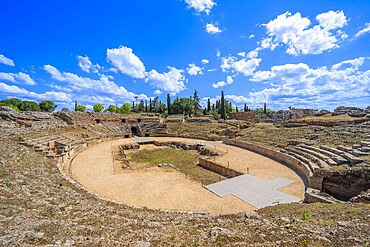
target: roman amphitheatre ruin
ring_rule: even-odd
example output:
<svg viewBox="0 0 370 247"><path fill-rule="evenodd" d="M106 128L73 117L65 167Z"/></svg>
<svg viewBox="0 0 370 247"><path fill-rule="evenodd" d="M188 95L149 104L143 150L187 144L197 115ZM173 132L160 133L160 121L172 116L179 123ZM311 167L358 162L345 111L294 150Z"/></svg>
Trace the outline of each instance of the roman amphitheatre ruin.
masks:
<svg viewBox="0 0 370 247"><path fill-rule="evenodd" d="M7 107L0 107L1 151L0 161L1 197L1 228L0 243L4 245L34 245L173 246L247 246L251 244L264 246L363 245L369 244L370 134L370 119L365 115L359 116L350 112L316 113L291 109L288 118L269 118L248 112L230 114L226 121L203 115L190 117L175 114L165 118L153 113L131 114L66 112L17 112Z"/></svg>

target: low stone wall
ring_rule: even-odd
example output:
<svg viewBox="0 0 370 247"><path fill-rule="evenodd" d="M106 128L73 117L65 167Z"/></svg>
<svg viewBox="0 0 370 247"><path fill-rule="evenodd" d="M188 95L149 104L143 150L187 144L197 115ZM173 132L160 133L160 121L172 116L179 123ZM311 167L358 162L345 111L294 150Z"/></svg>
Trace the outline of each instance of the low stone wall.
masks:
<svg viewBox="0 0 370 247"><path fill-rule="evenodd" d="M216 173L228 178L237 177L235 176L243 175L243 173L238 172L223 166L209 160L203 158L199 158L199 165Z"/></svg>
<svg viewBox="0 0 370 247"><path fill-rule="evenodd" d="M295 158L280 152L264 147L249 143L231 140L227 140L222 143L235 146L246 149L270 158L276 161L285 165L291 169L299 175L302 179L304 183L306 188L313 188L322 191L322 184L323 178L314 174L308 166Z"/></svg>

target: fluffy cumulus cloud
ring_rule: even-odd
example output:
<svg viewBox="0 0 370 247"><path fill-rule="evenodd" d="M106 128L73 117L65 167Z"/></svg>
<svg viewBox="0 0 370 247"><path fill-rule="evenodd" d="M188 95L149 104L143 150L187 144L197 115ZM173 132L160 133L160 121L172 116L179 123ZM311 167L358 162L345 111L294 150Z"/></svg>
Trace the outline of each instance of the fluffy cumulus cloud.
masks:
<svg viewBox="0 0 370 247"><path fill-rule="evenodd" d="M367 34L365 33L370 33L370 23L366 23L365 27L361 30L357 32L354 36L355 39L359 38L361 36Z"/></svg>
<svg viewBox="0 0 370 247"><path fill-rule="evenodd" d="M242 73L244 76L248 76L252 75L255 70L259 67L259 63L261 62L261 58L254 58L250 59L244 58L239 60L235 57L231 56L227 57L223 57L221 61L221 68L223 72L227 72L230 71L236 74Z"/></svg>
<svg viewBox="0 0 370 247"><path fill-rule="evenodd" d="M223 87L227 84L223 81L218 81L220 82L214 83L212 85L213 88L218 88Z"/></svg>
<svg viewBox="0 0 370 247"><path fill-rule="evenodd" d="M214 34L221 33L222 31L218 26L217 24L215 25L211 23L207 24L206 24L205 28L206 32L210 34Z"/></svg>
<svg viewBox="0 0 370 247"><path fill-rule="evenodd" d="M63 86L68 90L71 90L81 92L85 94L94 95L108 94L109 95L122 98L124 100L133 100L137 96L142 99L148 99L145 95L142 94L138 95L128 91L122 86L119 86L113 81L105 75L100 76L100 79L98 80L93 79L79 76L75 74L67 72L62 72L53 66L49 65L45 65L44 70L50 74L52 78L57 81L66 83L68 84Z"/></svg>
<svg viewBox="0 0 370 247"><path fill-rule="evenodd" d="M288 107L290 104L298 107L312 107L316 108L329 107L333 105L347 104L356 100L366 100L370 95L370 70L365 71L361 71L360 68L365 62L366 58L361 57L350 60L343 61L334 65L330 69L325 66L314 69L303 63L274 66L268 71L259 71L254 74L251 81L265 84L269 86L261 91L250 93L248 98L253 99L254 102L270 102L281 107Z"/></svg>
<svg viewBox="0 0 370 247"><path fill-rule="evenodd" d="M202 75L203 73L203 68L197 66L193 63L188 65L190 66L186 69L189 75L195 76L196 75Z"/></svg>
<svg viewBox="0 0 370 247"><path fill-rule="evenodd" d="M330 11L317 15L316 18L318 24L314 26L310 27L311 23L310 19L301 16L299 12L293 15L289 12L280 15L275 19L264 25L267 31L268 37L262 40L261 45L262 48L269 48L273 50L275 48L279 45L286 45L287 49L286 52L291 55L308 54L320 54L326 51L339 47L339 42L346 38L348 36L339 28L342 28L347 24L348 20L342 11Z"/></svg>
<svg viewBox="0 0 370 247"><path fill-rule="evenodd" d="M0 55L0 64L3 64L11 66L15 66L14 61L12 59L8 58L1 54Z"/></svg>
<svg viewBox="0 0 370 247"><path fill-rule="evenodd" d="M17 73L19 74L12 73L8 73L0 72L0 80L3 80L19 84L22 84L31 86L36 85L36 83L29 75L22 72Z"/></svg>
<svg viewBox="0 0 370 247"><path fill-rule="evenodd" d="M107 60L114 66L122 73L130 76L134 78L141 78L141 79L145 78L146 74L146 70L144 65L142 61L133 53L132 49L124 46L120 46L119 48L107 49Z"/></svg>
<svg viewBox="0 0 370 247"><path fill-rule="evenodd" d="M145 81L150 83L152 87L156 88L156 89L174 94L178 93L186 89L184 82L185 82L185 77L182 73L184 72L184 70L180 70L173 67L168 67L169 71L169 72L162 73L158 73L157 71L153 69L150 71L145 79Z"/></svg>
<svg viewBox="0 0 370 247"><path fill-rule="evenodd" d="M98 73L101 68L101 66L97 64L93 64L88 56L77 56L78 64L79 67L84 71L88 73L92 72L94 73Z"/></svg>
<svg viewBox="0 0 370 247"><path fill-rule="evenodd" d="M220 81L216 83L213 83L212 86L214 88L218 88L223 87L229 84L232 84L234 80L233 80L232 76L227 76L226 78L226 82L224 81Z"/></svg>
<svg viewBox="0 0 370 247"><path fill-rule="evenodd" d="M193 8L199 13L204 12L208 15L213 7L217 5L215 1L211 0L185 0L185 2L188 6L189 8Z"/></svg>
<svg viewBox="0 0 370 247"><path fill-rule="evenodd" d="M26 89L13 85L8 85L4 83L0 82L0 94L4 94L7 96L12 96L29 99L44 100L52 100L56 102L67 102L65 103L72 102L72 101L69 95L63 92L53 92L53 91L42 93L38 93L26 90Z"/></svg>

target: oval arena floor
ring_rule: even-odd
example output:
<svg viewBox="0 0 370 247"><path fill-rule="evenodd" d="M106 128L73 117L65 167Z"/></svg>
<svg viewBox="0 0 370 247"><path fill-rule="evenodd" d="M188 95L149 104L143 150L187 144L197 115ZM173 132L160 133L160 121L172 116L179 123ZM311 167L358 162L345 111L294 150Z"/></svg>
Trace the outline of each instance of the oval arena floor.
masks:
<svg viewBox="0 0 370 247"><path fill-rule="evenodd" d="M165 210L207 210L213 214L232 213L244 211L250 211L257 208L251 204L233 195L228 195L221 197L202 187L201 183L187 178L182 172L164 170L160 167L155 167L142 170L127 170L117 173L113 166L112 147L127 143L134 142L134 139L119 139L98 144L82 152L75 157L70 165L71 176L88 190L96 193L106 198L115 200L131 206ZM258 154L236 147L223 144L219 142L215 142L191 139L159 137L151 137L151 139L159 141L177 141L189 144L204 143L227 153L216 159L216 162L241 172L245 173L248 166L250 175L260 180L265 181L280 179L289 180L288 184L276 190L299 199L304 199L304 184L300 177L287 167L275 161ZM248 189L253 191L253 187Z"/></svg>

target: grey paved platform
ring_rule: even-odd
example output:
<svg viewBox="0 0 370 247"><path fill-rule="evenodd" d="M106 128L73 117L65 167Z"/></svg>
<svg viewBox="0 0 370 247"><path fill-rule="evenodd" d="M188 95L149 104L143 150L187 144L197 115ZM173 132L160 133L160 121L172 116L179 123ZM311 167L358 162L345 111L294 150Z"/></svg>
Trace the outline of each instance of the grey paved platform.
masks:
<svg viewBox="0 0 370 247"><path fill-rule="evenodd" d="M285 203L298 202L302 200L277 190L282 187L291 183L292 181L281 178L277 178L267 181L261 179L251 175L247 174L226 180L206 186L204 187L219 196L224 197L228 195L233 195L248 203L257 208L262 208L268 206L275 205L281 203Z"/></svg>
<svg viewBox="0 0 370 247"><path fill-rule="evenodd" d="M135 137L134 140L136 142L139 144L147 144L154 143L154 140L150 138L146 137Z"/></svg>

